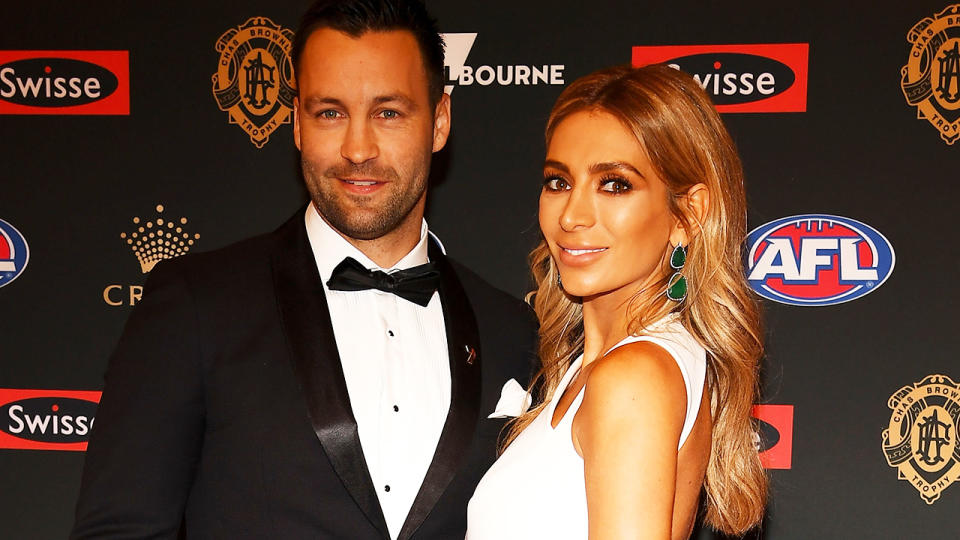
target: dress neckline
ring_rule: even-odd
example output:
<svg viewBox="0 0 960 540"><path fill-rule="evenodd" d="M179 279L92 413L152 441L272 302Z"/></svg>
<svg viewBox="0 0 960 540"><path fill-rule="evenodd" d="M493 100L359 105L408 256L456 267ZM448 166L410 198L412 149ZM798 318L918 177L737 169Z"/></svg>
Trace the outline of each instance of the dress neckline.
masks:
<svg viewBox="0 0 960 540"><path fill-rule="evenodd" d="M558 402L566 391L573 379L575 374L579 372L583 359L582 353L568 368L561 381L562 383L554 393L550 406L548 418L548 425L552 431L556 431L564 421L575 405L579 405L580 398L584 391L586 384L583 385L555 426L554 427L553 420Z"/></svg>

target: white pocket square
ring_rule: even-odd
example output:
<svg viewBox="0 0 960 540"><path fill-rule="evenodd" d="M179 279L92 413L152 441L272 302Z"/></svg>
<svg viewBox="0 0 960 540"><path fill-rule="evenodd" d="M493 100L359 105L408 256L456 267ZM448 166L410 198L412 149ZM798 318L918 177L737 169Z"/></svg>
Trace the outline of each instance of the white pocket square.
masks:
<svg viewBox="0 0 960 540"><path fill-rule="evenodd" d="M531 397L515 379L511 378L504 384L494 412L486 418L501 418L516 417L526 412L532 401Z"/></svg>

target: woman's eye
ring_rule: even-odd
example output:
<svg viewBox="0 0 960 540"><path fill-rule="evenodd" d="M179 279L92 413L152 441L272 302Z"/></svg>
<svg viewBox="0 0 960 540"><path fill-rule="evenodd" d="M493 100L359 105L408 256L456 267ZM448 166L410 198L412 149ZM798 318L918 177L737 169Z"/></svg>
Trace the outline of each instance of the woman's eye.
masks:
<svg viewBox="0 0 960 540"><path fill-rule="evenodd" d="M619 194L624 193L632 189L632 185L629 182L622 178L609 178L601 181L601 190L615 194Z"/></svg>
<svg viewBox="0 0 960 540"><path fill-rule="evenodd" d="M563 178L557 177L549 177L544 180L544 189L551 191L560 191L564 190L569 189L569 185Z"/></svg>

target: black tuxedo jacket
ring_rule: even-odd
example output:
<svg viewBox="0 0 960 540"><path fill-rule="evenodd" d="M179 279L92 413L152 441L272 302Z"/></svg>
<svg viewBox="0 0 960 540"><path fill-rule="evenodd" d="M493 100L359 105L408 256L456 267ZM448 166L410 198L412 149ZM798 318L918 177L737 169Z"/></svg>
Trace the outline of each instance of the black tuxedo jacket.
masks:
<svg viewBox="0 0 960 540"><path fill-rule="evenodd" d="M88 449L72 538L174 538L185 532L187 538L380 539L390 538L362 453L321 282L307 238L302 210L276 231L214 252L183 257L158 264L148 280L143 299L132 313L107 370L105 386ZM430 258L438 263L442 281L439 291L446 327L451 377L451 405L431 464L400 534L401 539L462 539L466 526L466 506L477 482L495 458L496 441L504 421L488 419L508 378L527 383L534 356L536 321L525 304L493 288L431 246Z"/></svg>

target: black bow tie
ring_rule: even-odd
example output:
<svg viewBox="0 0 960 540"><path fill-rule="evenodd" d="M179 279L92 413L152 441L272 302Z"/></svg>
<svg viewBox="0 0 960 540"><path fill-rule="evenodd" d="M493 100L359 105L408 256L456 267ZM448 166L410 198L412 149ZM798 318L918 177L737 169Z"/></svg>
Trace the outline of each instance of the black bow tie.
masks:
<svg viewBox="0 0 960 540"><path fill-rule="evenodd" d="M374 289L393 294L422 306L427 306L433 294L437 290L440 280L440 276L433 262L388 274L380 270L370 271L352 257L347 257L335 267L330 278L327 283L328 289L342 291L356 291Z"/></svg>

